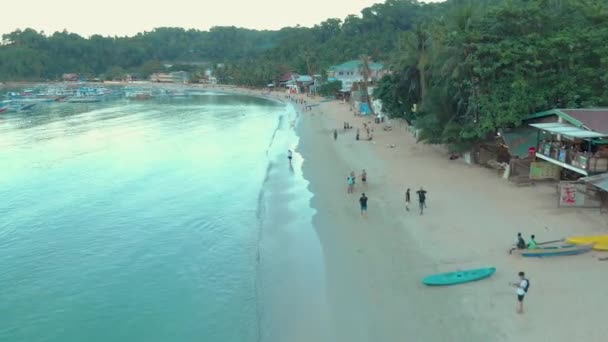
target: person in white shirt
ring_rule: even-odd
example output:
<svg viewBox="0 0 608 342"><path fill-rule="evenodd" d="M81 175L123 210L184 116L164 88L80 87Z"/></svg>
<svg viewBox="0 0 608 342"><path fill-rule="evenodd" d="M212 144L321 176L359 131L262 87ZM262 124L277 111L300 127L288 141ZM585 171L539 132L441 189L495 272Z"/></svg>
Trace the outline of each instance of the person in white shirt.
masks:
<svg viewBox="0 0 608 342"><path fill-rule="evenodd" d="M525 273L523 272L519 272L518 274L520 279L519 280L519 281L514 283L510 283L511 285L512 286L516 288L516 292L518 301L518 304L517 313L523 313L523 301L529 287L529 280L525 277Z"/></svg>

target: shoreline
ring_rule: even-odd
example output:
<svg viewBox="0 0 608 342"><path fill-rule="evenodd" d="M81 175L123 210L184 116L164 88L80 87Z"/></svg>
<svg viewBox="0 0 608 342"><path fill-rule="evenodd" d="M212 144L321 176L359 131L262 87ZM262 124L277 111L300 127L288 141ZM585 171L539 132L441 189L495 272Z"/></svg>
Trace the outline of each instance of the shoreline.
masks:
<svg viewBox="0 0 608 342"><path fill-rule="evenodd" d="M606 218L591 209L556 209L554 188L546 185L524 188L516 187L487 169L448 159L448 154L435 146L418 144L401 121L392 119L393 131L383 131L379 125L375 128L373 141L354 141L355 129L344 131L340 126L346 121L356 128L369 119L354 116L347 104L299 95L295 96L320 105L309 112L300 112L301 120L297 130L300 140L298 151L304 158L302 169L312 195L310 206L315 209L313 224L319 238L325 259L327 300L331 311L335 341L397 341L412 335L419 341L501 341L550 339L560 342L575 340L600 340L603 336L600 303L608 299L602 285L605 279L602 263L596 260L604 254L594 251L576 256L540 259L519 257L506 254L517 232L522 232L526 239L534 233L539 241L553 240L572 235L598 234L605 231ZM421 279L429 274L488 266L498 267L495 276L482 281L449 288L429 288L421 285ZM353 195L346 195L345 176L352 170L359 174L362 167L368 171L369 184L365 191L370 199L368 219L360 218L357 200L361 190L358 185ZM408 185L414 192L421 184L427 190L429 207L424 216L404 210L403 192ZM507 284L515 280L520 269L525 271L533 285L526 299L525 315L515 314L516 301L515 290ZM339 132L338 140L334 141L331 133L335 127ZM242 95L252 95L252 89L242 89ZM284 93L272 92L280 99Z"/></svg>
<svg viewBox="0 0 608 342"><path fill-rule="evenodd" d="M288 164L285 151L299 145L300 138L296 128L301 115L294 104L272 98L263 98L284 104L283 112L277 120L278 125L273 133L271 142L267 151L268 163L267 173L260 192L258 208L259 230L256 280L259 335L257 341L268 342L293 341L336 341L332 336L330 313L326 298L324 257L318 237L311 221L315 211L310 205L310 199L313 195L309 189L309 182L304 178L301 168L302 159L298 151L294 152L292 164Z"/></svg>
<svg viewBox="0 0 608 342"><path fill-rule="evenodd" d="M258 90L242 88L195 87L203 90L256 97L294 107L296 118L295 132L299 138L297 152L303 159L301 167L311 198L298 198L298 206L305 200L314 213L311 222L320 245L324 276L320 277L297 273L300 268L313 273L302 250L307 243L298 234L288 235L289 242L301 251L298 256L281 260L277 280L283 276L293 282L308 276L305 283L324 293L324 298L300 298L295 306L284 289L271 305L280 319L275 326L284 329L273 334L294 341L310 341L314 331L316 341L400 341L409 337L422 341L512 341L553 340L560 342L575 340L601 341L604 337L601 305L608 297L604 289L605 265L596 259L607 254L594 251L577 256L537 259L506 254L517 232L522 232L527 241L530 234L536 234L538 241L554 240L568 236L606 233L606 218L592 209L560 209L555 206L555 188L546 185L518 188L489 170L475 165L466 165L462 160L450 161L447 154L436 147L417 143L403 122L392 119L393 131L382 131L382 125L374 125L374 141L355 141L355 129L371 119L354 116L348 105L336 101L324 102L318 97L294 96L318 105L311 111L302 111L301 106L283 98L286 93L274 91L267 95ZM498 267L495 276L482 281L448 288L431 288L421 285L421 279L429 274L488 266ZM525 271L532 284L523 316L515 313L515 290L507 284L515 280L520 270ZM358 176L363 168L368 172L369 184L363 189L358 182L354 194L346 194L346 176L352 169ZM421 185L428 191L429 208L423 217L416 213L415 192ZM297 207L273 224L277 227L292 225L303 227L305 223L295 223ZM358 198L363 190L370 197L368 218L359 215ZM405 212L403 194L406 187L412 188L412 212ZM333 338L321 337L316 329L322 324L330 325ZM294 294L316 295L300 284L292 289ZM342 122L350 122L354 129L343 131ZM340 132L336 142L331 135L335 127ZM276 163L286 160L281 156Z"/></svg>

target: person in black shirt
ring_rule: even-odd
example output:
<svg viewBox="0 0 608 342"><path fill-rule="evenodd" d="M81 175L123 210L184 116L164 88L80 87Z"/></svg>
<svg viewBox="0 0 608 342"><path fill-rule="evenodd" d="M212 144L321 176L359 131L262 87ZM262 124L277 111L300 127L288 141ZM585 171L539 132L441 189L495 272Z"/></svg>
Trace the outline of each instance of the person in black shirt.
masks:
<svg viewBox="0 0 608 342"><path fill-rule="evenodd" d="M525 241L522 236L522 233L518 233L517 236L514 246L510 249L509 254L512 254L513 251L517 249L521 250L526 248L527 247Z"/></svg>
<svg viewBox="0 0 608 342"><path fill-rule="evenodd" d="M405 196L405 205L406 211L409 211L410 197L410 191L409 187L406 191Z"/></svg>
<svg viewBox="0 0 608 342"><path fill-rule="evenodd" d="M428 192L421 187L419 191L417 191L417 192L419 199L420 215L423 215L423 210L426 206L426 193Z"/></svg>
<svg viewBox="0 0 608 342"><path fill-rule="evenodd" d="M368 199L365 194L366 193L362 193L362 195L360 199L359 199L361 210L361 214L362 216L366 215L367 211L367 203Z"/></svg>

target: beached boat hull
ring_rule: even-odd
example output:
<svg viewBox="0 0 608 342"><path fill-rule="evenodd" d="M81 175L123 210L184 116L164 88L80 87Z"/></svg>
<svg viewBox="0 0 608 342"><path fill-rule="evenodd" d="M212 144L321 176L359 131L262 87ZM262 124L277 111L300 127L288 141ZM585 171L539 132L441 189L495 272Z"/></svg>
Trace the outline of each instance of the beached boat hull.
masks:
<svg viewBox="0 0 608 342"><path fill-rule="evenodd" d="M430 286L444 286L460 284L479 280L487 278L494 274L496 270L493 266L488 268L484 268L452 272L433 275L427 277L422 280L423 284Z"/></svg>
<svg viewBox="0 0 608 342"><path fill-rule="evenodd" d="M561 246L541 247L534 249L527 249L515 251L519 254L524 257L544 257L563 256L576 255L580 254L585 253L591 250L594 244L587 244L583 245L565 245Z"/></svg>
<svg viewBox="0 0 608 342"><path fill-rule="evenodd" d="M599 235L595 236L584 236L570 237L566 239L567 242L573 244L584 244L595 243L592 250L603 251L608 251L608 235Z"/></svg>

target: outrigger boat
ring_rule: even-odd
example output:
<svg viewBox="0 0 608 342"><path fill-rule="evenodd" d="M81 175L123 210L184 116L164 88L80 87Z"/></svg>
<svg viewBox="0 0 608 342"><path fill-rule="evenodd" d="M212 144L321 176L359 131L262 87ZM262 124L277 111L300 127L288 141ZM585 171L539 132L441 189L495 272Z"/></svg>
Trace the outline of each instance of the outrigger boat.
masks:
<svg viewBox="0 0 608 342"><path fill-rule="evenodd" d="M532 249L513 250L513 254L519 254L524 257L545 257L560 256L575 255L585 253L589 251L594 247L594 242L589 244L577 245L564 245L543 247L539 247Z"/></svg>

